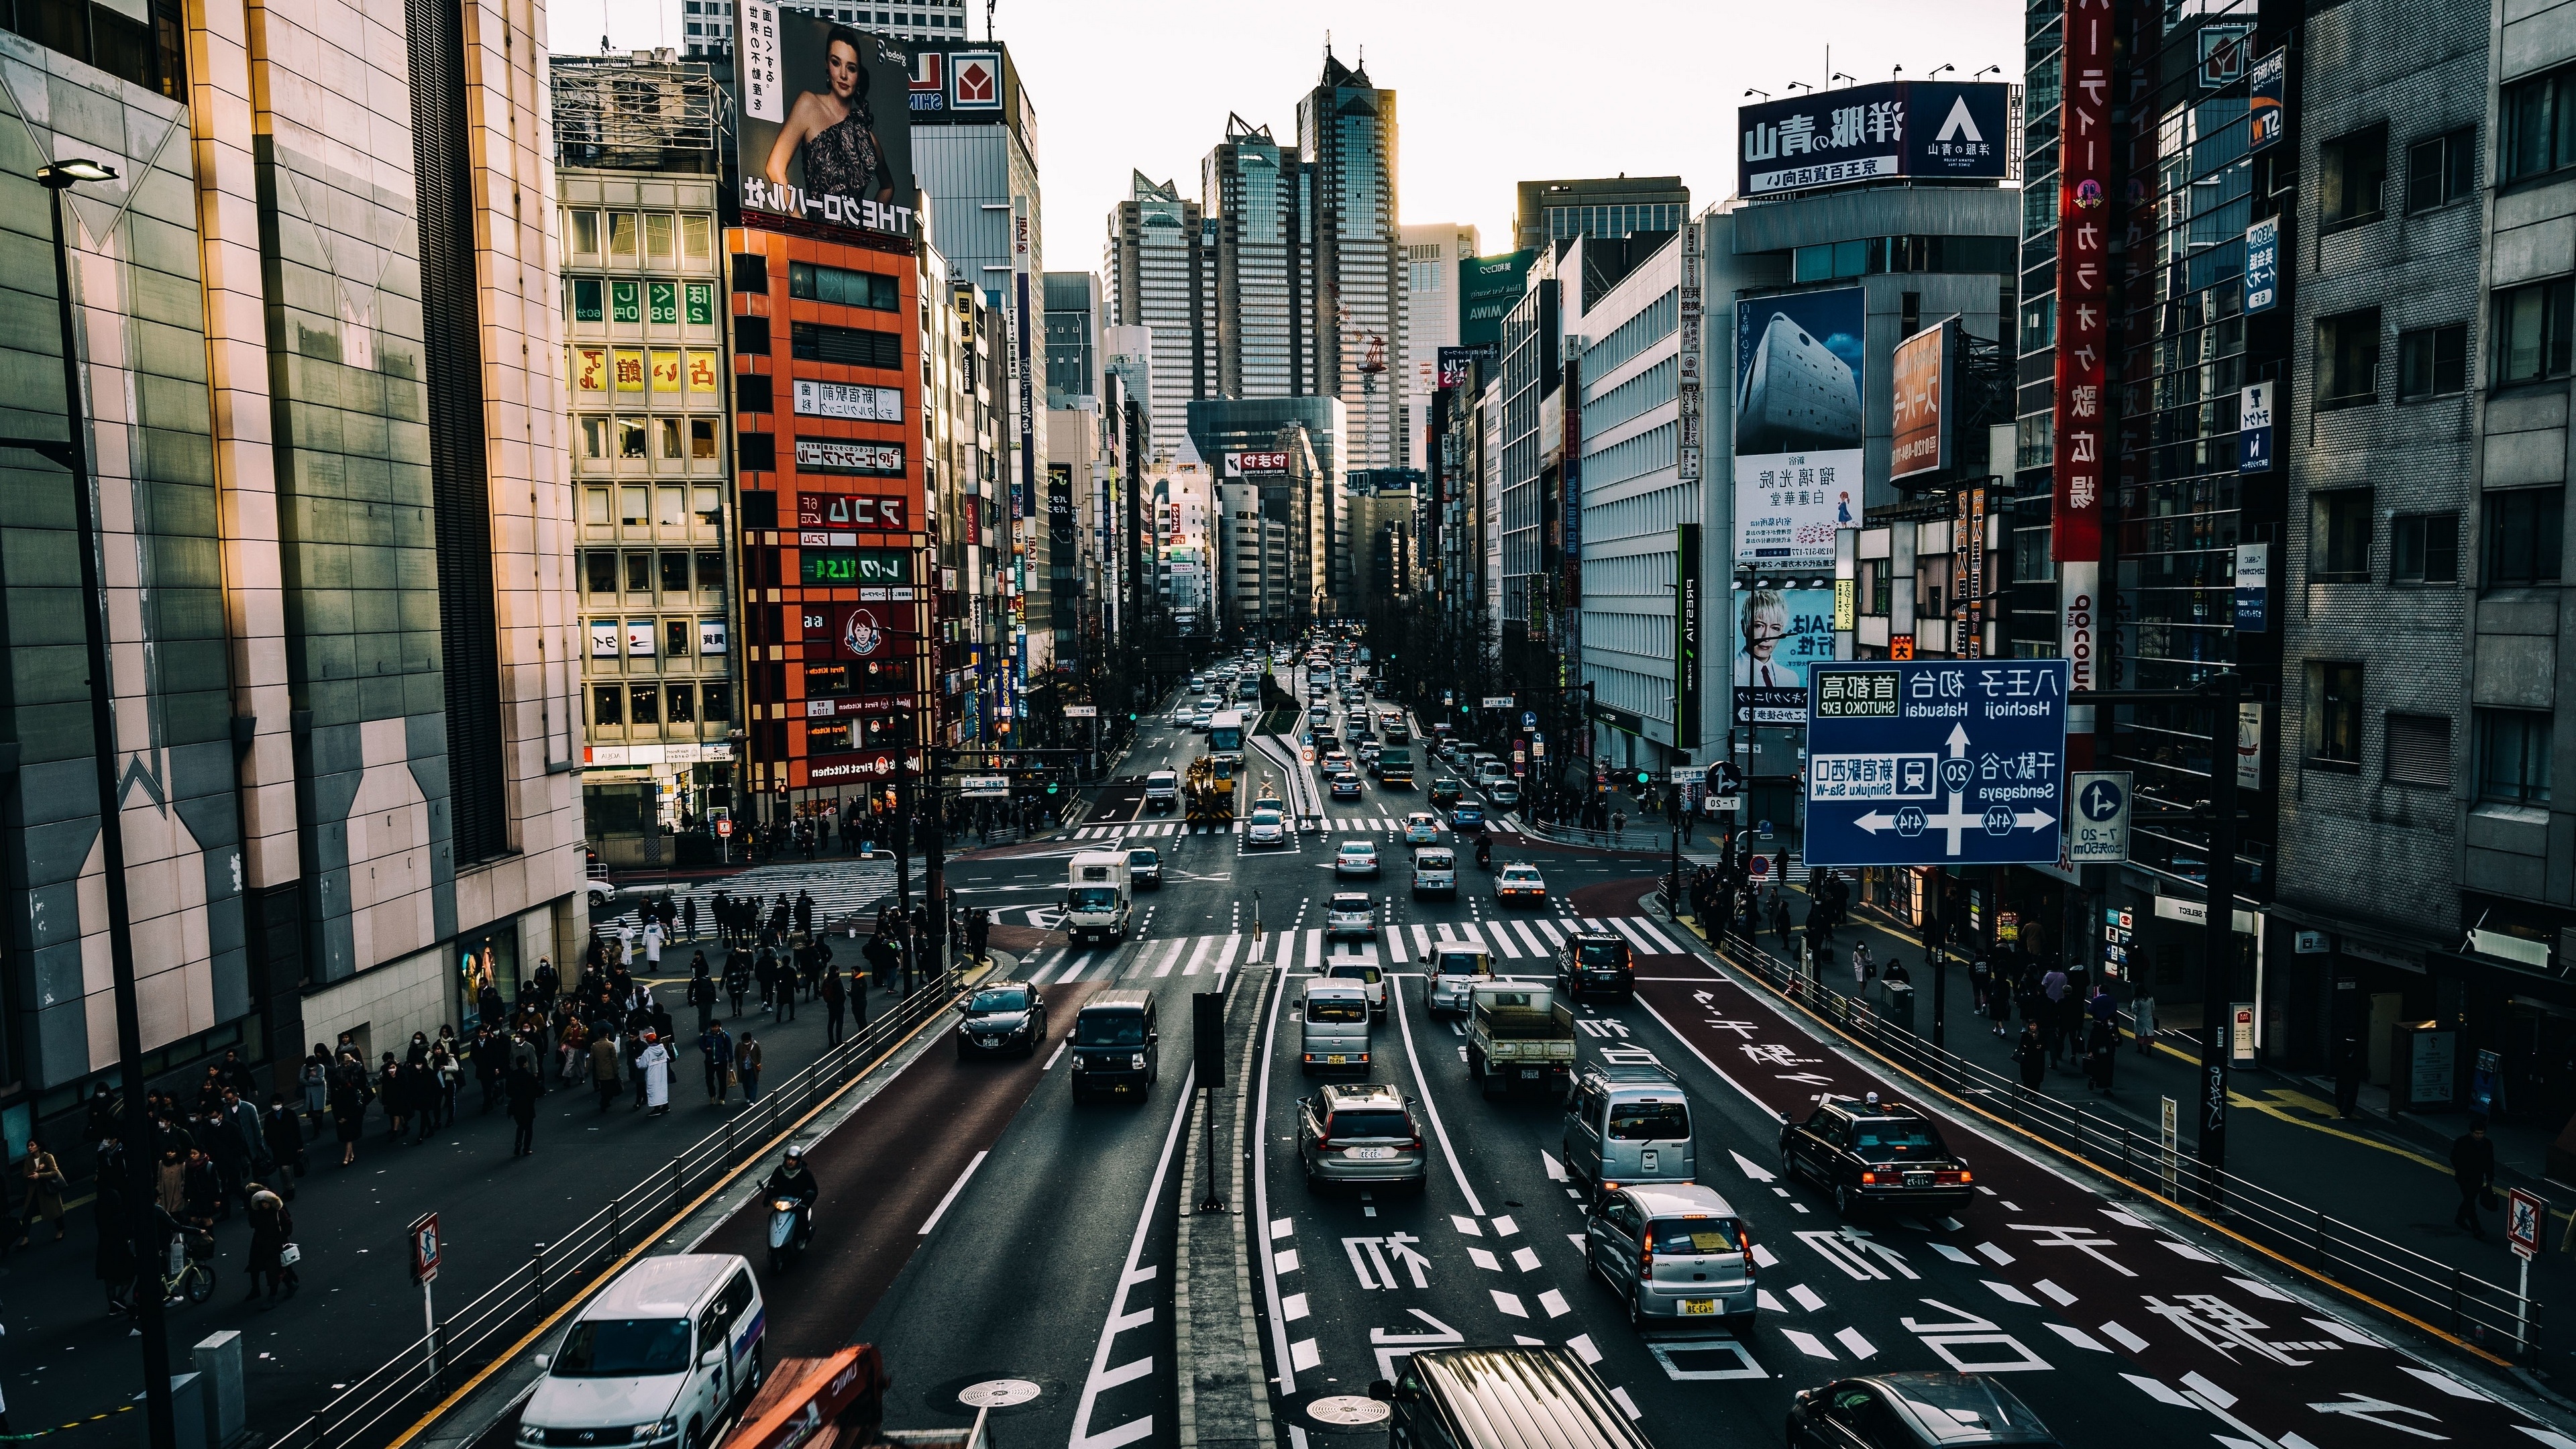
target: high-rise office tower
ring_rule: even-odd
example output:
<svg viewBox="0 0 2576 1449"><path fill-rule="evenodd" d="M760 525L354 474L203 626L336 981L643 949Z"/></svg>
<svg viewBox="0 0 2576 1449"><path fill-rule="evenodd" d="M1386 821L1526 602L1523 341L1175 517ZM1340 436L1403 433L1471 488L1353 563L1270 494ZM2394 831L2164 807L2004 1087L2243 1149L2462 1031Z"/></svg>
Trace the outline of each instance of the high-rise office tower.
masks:
<svg viewBox="0 0 2576 1449"><path fill-rule="evenodd" d="M1187 401L1214 396L1215 345L1207 294L1209 274L1200 204L1182 199L1174 182L1156 183L1135 172L1131 198L1117 204L1109 216L1106 260L1112 325L1150 329L1150 449L1153 456L1176 457L1187 437Z"/></svg>
<svg viewBox="0 0 2576 1449"><path fill-rule="evenodd" d="M1443 223L1401 226L1400 235L1405 254L1406 300L1404 428L1408 467L1427 468L1431 396L1438 386L1437 360L1440 348L1459 344L1461 321L1460 265L1478 255L1479 233L1471 223Z"/></svg>
<svg viewBox="0 0 2576 1449"><path fill-rule="evenodd" d="M1313 257L1311 171L1293 146L1279 144L1266 125L1256 127L1230 114L1224 141L1202 161L1202 195L1215 235L1216 391L1227 398L1265 398L1310 395L1318 391L1312 340Z"/></svg>
<svg viewBox="0 0 2576 1449"><path fill-rule="evenodd" d="M1312 168L1315 294L1311 310L1316 333L1318 391L1340 397L1349 415L1343 457L1349 469L1401 466L1403 385L1398 369L1405 342L1405 279L1398 221L1396 93L1373 85L1364 69L1346 67L1327 52L1320 82L1298 105L1299 148Z"/></svg>

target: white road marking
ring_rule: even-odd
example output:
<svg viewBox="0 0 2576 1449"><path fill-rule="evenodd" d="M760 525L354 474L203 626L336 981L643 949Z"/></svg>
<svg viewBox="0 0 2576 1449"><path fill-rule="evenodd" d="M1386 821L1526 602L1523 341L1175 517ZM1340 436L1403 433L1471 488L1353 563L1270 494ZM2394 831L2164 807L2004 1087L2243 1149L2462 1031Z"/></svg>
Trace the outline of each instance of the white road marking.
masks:
<svg viewBox="0 0 2576 1449"><path fill-rule="evenodd" d="M2078 1296L2045 1279L2040 1279L2032 1286L2062 1307L2071 1305L2078 1301Z"/></svg>
<svg viewBox="0 0 2576 1449"><path fill-rule="evenodd" d="M1274 1239L1290 1236L1293 1232L1293 1220L1289 1218L1281 1218L1272 1221L1269 1226L1269 1236Z"/></svg>
<svg viewBox="0 0 2576 1449"><path fill-rule="evenodd" d="M1453 1214L1450 1219L1457 1231L1467 1236L1482 1236L1482 1228L1476 1218L1464 1215Z"/></svg>
<svg viewBox="0 0 2576 1449"><path fill-rule="evenodd" d="M1590 1365L1599 1363L1603 1356L1601 1352L1594 1344L1587 1333L1568 1340L1566 1345L1575 1351L1585 1364Z"/></svg>
<svg viewBox="0 0 2576 1449"><path fill-rule="evenodd" d="M2080 1348L2098 1352L2111 1352L2108 1347L2079 1328L2051 1321L2046 1323L2047 1327L2071 1344Z"/></svg>
<svg viewBox="0 0 2576 1449"><path fill-rule="evenodd" d="M1772 1183L1777 1179L1774 1174L1740 1153L1730 1149L1730 1154L1740 1171L1750 1180L1756 1183Z"/></svg>
<svg viewBox="0 0 2576 1449"><path fill-rule="evenodd" d="M988 1151L978 1151L953 1183L931 1214L918 1230L918 1235L926 1236L931 1233L974 1173L988 1155Z"/></svg>
<svg viewBox="0 0 2576 1449"><path fill-rule="evenodd" d="M1423 1106L1453 1177L1472 1214L1483 1216L1481 1201L1468 1181L1445 1131L1445 1127L1414 1048L1405 993L1399 990L1388 993L1394 1000L1399 1031ZM1285 978L1283 974L1280 986L1284 992Z"/></svg>
<svg viewBox="0 0 2576 1449"><path fill-rule="evenodd" d="M1151 1305L1130 1314L1125 1309L1128 1290L1156 1275L1153 1266L1140 1268L1138 1262L1166 1181L1191 1101L1195 1067L1186 1069L1159 1159L1132 1237L1119 1283L1099 1339L1073 1423L1072 1449L1110 1449L1151 1436L1154 1418L1149 1414L1095 1435L1088 1429L1099 1392L1150 1372L1154 1364L1151 1355L1113 1370L1107 1364L1115 1338L1121 1331L1150 1323L1155 1312Z"/></svg>
<svg viewBox="0 0 2576 1449"><path fill-rule="evenodd" d="M1855 1329L1847 1327L1837 1331L1834 1337L1856 1360L1864 1360L1878 1352L1873 1344Z"/></svg>
<svg viewBox="0 0 2576 1449"><path fill-rule="evenodd" d="M1814 1335L1791 1329L1783 1329L1783 1336L1807 1356L1827 1360L1834 1360L1837 1356L1821 1339Z"/></svg>
<svg viewBox="0 0 2576 1449"><path fill-rule="evenodd" d="M1299 1264L1297 1251L1292 1249L1278 1251L1274 1256L1277 1272L1284 1273L1297 1271Z"/></svg>
<svg viewBox="0 0 2576 1449"><path fill-rule="evenodd" d="M1549 1180L1553 1182L1565 1182L1570 1180L1561 1162L1543 1150L1541 1156Z"/></svg>
<svg viewBox="0 0 2576 1449"><path fill-rule="evenodd" d="M1623 1387L1613 1386L1610 1391L1613 1398L1619 1405L1624 1413L1632 1420L1642 1419L1642 1414Z"/></svg>
<svg viewBox="0 0 2576 1449"><path fill-rule="evenodd" d="M1282 1301L1281 1309L1283 1317L1290 1322L1301 1320L1309 1314L1308 1296L1302 1293L1287 1296Z"/></svg>
<svg viewBox="0 0 2576 1449"><path fill-rule="evenodd" d="M2017 1286L2009 1283L1995 1280L1982 1280L1988 1289L2005 1300L2026 1306L2039 1306L2038 1301Z"/></svg>
<svg viewBox="0 0 2576 1449"><path fill-rule="evenodd" d="M1491 1251L1478 1247L1470 1247L1468 1251L1472 1263L1480 1269L1497 1272L1501 1270L1500 1260Z"/></svg>
<svg viewBox="0 0 2576 1449"><path fill-rule="evenodd" d="M1536 1271L1540 1266L1540 1259L1534 1249L1525 1246L1514 1251L1512 1255L1512 1262L1523 1272Z"/></svg>
<svg viewBox="0 0 2576 1449"><path fill-rule="evenodd" d="M1216 945L1218 937L1201 937L1182 973L1186 976L1198 974L1205 964L1210 953Z"/></svg>
<svg viewBox="0 0 2576 1449"><path fill-rule="evenodd" d="M1548 1289L1537 1295L1540 1305L1551 1319L1562 1316L1571 1311L1570 1305L1560 1290Z"/></svg>
<svg viewBox="0 0 2576 1449"><path fill-rule="evenodd" d="M1508 1215L1498 1215L1490 1219L1497 1237L1509 1237L1520 1231L1513 1218Z"/></svg>
<svg viewBox="0 0 2576 1449"><path fill-rule="evenodd" d="M1499 1290L1489 1290L1497 1310L1509 1316L1528 1319L1529 1315L1521 1300L1517 1295Z"/></svg>
<svg viewBox="0 0 2576 1449"><path fill-rule="evenodd" d="M1957 1263L1977 1266L1977 1260L1969 1253L1950 1244L1936 1242L1931 1244L1932 1248L1944 1258Z"/></svg>
<svg viewBox="0 0 2576 1449"><path fill-rule="evenodd" d="M2155 1378L2140 1375L2123 1373L2122 1377L2160 1403L2178 1407L2191 1408L2200 1407L2195 1401Z"/></svg>
<svg viewBox="0 0 2576 1449"><path fill-rule="evenodd" d="M1787 1290L1789 1297L1798 1304L1803 1311L1816 1312L1826 1307L1826 1300L1805 1284L1794 1285Z"/></svg>
<svg viewBox="0 0 2576 1449"><path fill-rule="evenodd" d="M1786 1311L1782 1304L1767 1290L1757 1290L1757 1306L1759 1310L1778 1313Z"/></svg>
<svg viewBox="0 0 2576 1449"><path fill-rule="evenodd" d="M1050 1070L1064 1054L1070 1045L1070 1038L1062 1040L1041 1068L1042 1071Z"/></svg>
<svg viewBox="0 0 2576 1449"><path fill-rule="evenodd" d="M1998 1266L2007 1266L2016 1261L2015 1257L1992 1242L1987 1242L1976 1245L1976 1251Z"/></svg>
<svg viewBox="0 0 2576 1449"><path fill-rule="evenodd" d="M1320 1367L1320 1355L1315 1339L1298 1340L1290 1347L1290 1361L1295 1371L1311 1370Z"/></svg>
<svg viewBox="0 0 2576 1449"><path fill-rule="evenodd" d="M2171 1252L2190 1261L2209 1263L2219 1262L2216 1258L2192 1245L2171 1239L2159 1240L2159 1245Z"/></svg>
<svg viewBox="0 0 2576 1449"><path fill-rule="evenodd" d="M2272 1301L2283 1302L2296 1302L2297 1300L2266 1283L2248 1278L2230 1276L2228 1280L2254 1296Z"/></svg>
<svg viewBox="0 0 2576 1449"><path fill-rule="evenodd" d="M2144 1353L2149 1347L2148 1342L2115 1321L2106 1321L2098 1326L2098 1331L2105 1337L2119 1344L2131 1353Z"/></svg>
<svg viewBox="0 0 2576 1449"><path fill-rule="evenodd" d="M1753 1252L1758 1267L1766 1269L1775 1267L1779 1260L1766 1244L1757 1242L1754 1246Z"/></svg>
<svg viewBox="0 0 2576 1449"><path fill-rule="evenodd" d="M1173 942L1171 951L1154 971L1152 976L1159 978L1169 976L1178 964L1191 943L1186 937Z"/></svg>

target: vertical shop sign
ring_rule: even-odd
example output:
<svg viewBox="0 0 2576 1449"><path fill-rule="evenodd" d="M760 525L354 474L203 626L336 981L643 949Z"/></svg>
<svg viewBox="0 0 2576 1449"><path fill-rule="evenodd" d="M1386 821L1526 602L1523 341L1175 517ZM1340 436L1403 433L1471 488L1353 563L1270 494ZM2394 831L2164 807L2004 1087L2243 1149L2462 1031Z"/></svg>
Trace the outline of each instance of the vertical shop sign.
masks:
<svg viewBox="0 0 2576 1449"><path fill-rule="evenodd" d="M1702 356L1701 235L1699 225L1689 222L1682 227L1681 276L1678 295L1679 329L1677 380L1677 405L1680 433L1678 447L1678 480L1685 483L1699 482L1702 472Z"/></svg>
<svg viewBox="0 0 2576 1449"><path fill-rule="evenodd" d="M1677 751L1693 750L1699 742L1701 701L1699 656L1704 636L1700 557L1701 524L1680 524L1676 531L1676 632L1674 746Z"/></svg>
<svg viewBox="0 0 2576 1449"><path fill-rule="evenodd" d="M1985 573L1986 489L1979 487L1960 489L1956 496L1953 536L1954 552L1954 635L1951 652L1957 658L1982 658L1982 607L1986 592Z"/></svg>
<svg viewBox="0 0 2576 1449"><path fill-rule="evenodd" d="M2110 281L2107 185L2109 179L2112 22L2110 0L2069 0L2065 17L2057 292L2053 559L2097 563L2101 555L2107 400L2104 394Z"/></svg>

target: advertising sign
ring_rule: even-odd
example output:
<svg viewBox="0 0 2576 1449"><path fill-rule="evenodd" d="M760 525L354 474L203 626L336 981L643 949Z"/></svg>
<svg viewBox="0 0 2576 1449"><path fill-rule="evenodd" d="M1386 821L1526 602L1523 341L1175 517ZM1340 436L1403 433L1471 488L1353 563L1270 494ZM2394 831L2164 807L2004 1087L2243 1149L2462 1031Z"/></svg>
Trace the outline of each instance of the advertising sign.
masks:
<svg viewBox="0 0 2576 1449"><path fill-rule="evenodd" d="M1810 677L1806 851L1808 864L1851 867L1877 865L2055 864L2061 856L2060 799L2068 669L2063 660L1840 663L1816 666Z"/></svg>
<svg viewBox="0 0 2576 1449"><path fill-rule="evenodd" d="M799 378L793 380L793 409L796 414L868 422L903 423L903 397L901 389L844 384Z"/></svg>
<svg viewBox="0 0 2576 1449"><path fill-rule="evenodd" d="M778 7L774 0L737 0L738 169L746 224L785 218L816 230L911 239L915 235L909 127L909 67L906 55L881 39L823 17Z"/></svg>
<svg viewBox="0 0 2576 1449"><path fill-rule="evenodd" d="M1701 732L1701 649L1705 637L1701 569L1701 524L1687 523L1677 526L1676 580L1674 740L1676 749L1688 750L1696 746Z"/></svg>
<svg viewBox="0 0 2576 1449"><path fill-rule="evenodd" d="M908 658L914 648L915 606L907 603L866 602L857 604L807 602L800 606L808 646L828 642L835 659L889 662Z"/></svg>
<svg viewBox="0 0 2576 1449"><path fill-rule="evenodd" d="M806 549L801 551L800 579L803 585L815 587L854 587L866 585L903 585L912 582L912 553L898 549L840 550Z"/></svg>
<svg viewBox="0 0 2576 1449"><path fill-rule="evenodd" d="M1223 476L1230 478L1265 477L1284 476L1290 467L1290 454L1285 451L1229 451L1222 455Z"/></svg>
<svg viewBox="0 0 2576 1449"><path fill-rule="evenodd" d="M1489 343L1473 346L1442 346L1437 349L1437 388L1448 389L1466 385L1476 369L1481 367L1486 376L1494 376L1499 363L1499 343Z"/></svg>
<svg viewBox="0 0 2576 1449"><path fill-rule="evenodd" d="M1049 537L1052 543L1070 546L1076 542L1077 531L1072 492L1073 485L1070 466L1050 464L1047 485L1047 510Z"/></svg>
<svg viewBox="0 0 2576 1449"><path fill-rule="evenodd" d="M1834 591L1827 589L1750 589L1738 594L1732 675L1734 719L1737 726L1797 726L1805 723L1809 667L1834 658Z"/></svg>
<svg viewBox="0 0 2576 1449"><path fill-rule="evenodd" d="M892 779L898 768L897 755L890 751L867 752L818 757L808 762L807 782L815 785L863 779Z"/></svg>
<svg viewBox="0 0 2576 1449"><path fill-rule="evenodd" d="M1482 696L1480 707L1487 709L1510 709L1514 702L1512 696L1504 695L1502 696Z"/></svg>
<svg viewBox="0 0 2576 1449"><path fill-rule="evenodd" d="M2255 59L2249 73L2249 117L2248 150L2260 150L2278 141L2282 135L2286 118L2286 46Z"/></svg>
<svg viewBox="0 0 2576 1449"><path fill-rule="evenodd" d="M2073 9L2066 17L2062 66L2065 74L2059 182L2054 428L2054 521L2051 556L2058 562L2099 562L2102 555L2102 487L2109 408L2105 392L2111 271L2107 249L2112 227L2107 205L2111 153L2113 30L2109 5Z"/></svg>
<svg viewBox="0 0 2576 1449"><path fill-rule="evenodd" d="M2275 383L2259 382L2244 386L2240 392L2240 413L2238 470L2244 474L2267 472L2272 469L2273 447L2273 400Z"/></svg>
<svg viewBox="0 0 2576 1449"><path fill-rule="evenodd" d="M2008 87L2002 83L1890 81L1744 106L1738 109L1740 196L1752 197L1879 178L1998 180L2007 176Z"/></svg>
<svg viewBox="0 0 2576 1449"><path fill-rule="evenodd" d="M589 622L589 653L593 658L615 658L621 655L623 648L622 636L619 621L613 620L593 620Z"/></svg>
<svg viewBox="0 0 2576 1449"><path fill-rule="evenodd" d="M972 775L959 778L957 793L960 799L1007 799L1010 795L1010 783L1008 775Z"/></svg>
<svg viewBox="0 0 2576 1449"><path fill-rule="evenodd" d="M813 473L895 477L906 476L904 446L899 443L882 443L840 439L798 437L795 441L794 458L799 473Z"/></svg>
<svg viewBox="0 0 2576 1449"><path fill-rule="evenodd" d="M2268 544L2257 543L2236 545L2234 559L2234 594L2235 628L2239 633L2263 633L2268 629Z"/></svg>
<svg viewBox="0 0 2576 1449"><path fill-rule="evenodd" d="M1491 256L1462 259L1459 263L1459 343L1465 347L1493 347L1499 357L1501 323L1523 295L1525 276L1537 253L1532 249Z"/></svg>
<svg viewBox="0 0 2576 1449"><path fill-rule="evenodd" d="M2256 1012L2253 1002L2234 1002L2228 1008L2230 1068L2244 1070L2256 1066Z"/></svg>
<svg viewBox="0 0 2576 1449"><path fill-rule="evenodd" d="M1734 466L1737 560L1764 566L1830 571L1836 528L1857 526L1861 516L1863 436L1863 294L1860 288L1841 288L1737 303Z"/></svg>
<svg viewBox="0 0 2576 1449"><path fill-rule="evenodd" d="M797 497L797 526L801 529L845 529L906 532L908 511L904 498L838 494L800 493Z"/></svg>
<svg viewBox="0 0 2576 1449"><path fill-rule="evenodd" d="M1679 433L1676 457L1678 480L1697 484L1703 477L1704 460L1702 368L1704 314L1700 279L1702 274L1701 229L1695 224L1686 224L1681 231L1681 272L1677 298L1679 344L1676 361L1676 398Z"/></svg>
<svg viewBox="0 0 2576 1449"><path fill-rule="evenodd" d="M2245 234L2245 312L2253 314L2271 310L2278 298L2280 240L2280 218L2276 215L2254 223Z"/></svg>
<svg viewBox="0 0 2576 1449"><path fill-rule="evenodd" d="M2069 798L2073 805L2067 823L2067 862L2071 864L2124 862L2129 858L2133 773L2124 771L2076 772L2069 775Z"/></svg>
<svg viewBox="0 0 2576 1449"><path fill-rule="evenodd" d="M1954 433L1945 404L1957 358L1959 326L1953 317L1915 334L1897 345L1892 358L1893 431L1889 475L1892 481L1939 473L1949 467L1955 455Z"/></svg>

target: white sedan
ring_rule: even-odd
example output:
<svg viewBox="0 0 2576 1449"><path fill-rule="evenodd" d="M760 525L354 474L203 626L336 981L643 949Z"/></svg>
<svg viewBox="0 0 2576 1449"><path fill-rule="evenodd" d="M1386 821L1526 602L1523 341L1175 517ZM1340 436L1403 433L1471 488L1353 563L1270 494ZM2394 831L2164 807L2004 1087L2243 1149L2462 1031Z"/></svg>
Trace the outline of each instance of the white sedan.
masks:
<svg viewBox="0 0 2576 1449"><path fill-rule="evenodd" d="M1440 822L1436 815L1427 811L1416 811L1407 815L1404 824L1404 840L1409 845L1436 844L1439 838Z"/></svg>

